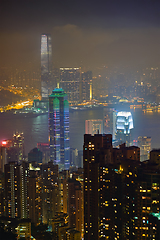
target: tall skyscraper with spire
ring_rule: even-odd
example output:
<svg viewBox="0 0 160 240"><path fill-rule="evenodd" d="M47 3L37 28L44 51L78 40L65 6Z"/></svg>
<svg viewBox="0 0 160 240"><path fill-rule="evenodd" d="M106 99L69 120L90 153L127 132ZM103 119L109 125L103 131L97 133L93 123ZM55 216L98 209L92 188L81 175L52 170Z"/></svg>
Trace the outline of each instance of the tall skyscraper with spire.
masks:
<svg viewBox="0 0 160 240"><path fill-rule="evenodd" d="M69 136L69 104L67 99L67 95L62 88L57 87L53 90L51 95L49 97L49 134L50 154L50 160L59 165L59 170L65 169L69 169L70 163L70 157Z"/></svg>
<svg viewBox="0 0 160 240"><path fill-rule="evenodd" d="M52 52L51 35L49 34L42 34L41 37L41 94L42 98L44 98L48 97L51 92L53 88L51 83L52 65Z"/></svg>

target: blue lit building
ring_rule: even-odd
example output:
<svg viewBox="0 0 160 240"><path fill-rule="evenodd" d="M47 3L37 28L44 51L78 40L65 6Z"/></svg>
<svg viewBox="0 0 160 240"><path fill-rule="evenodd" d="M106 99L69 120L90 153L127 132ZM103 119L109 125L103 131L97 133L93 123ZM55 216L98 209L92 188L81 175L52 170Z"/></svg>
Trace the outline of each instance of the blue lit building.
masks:
<svg viewBox="0 0 160 240"><path fill-rule="evenodd" d="M55 88L52 92L52 93L49 97L49 134L50 154L50 160L59 165L59 169L61 170L65 169L69 169L70 165L70 157L69 136L69 104L67 99L67 95L62 88Z"/></svg>
<svg viewBox="0 0 160 240"><path fill-rule="evenodd" d="M51 89L52 84L51 83L52 63L52 51L51 38L50 34L42 34L41 37L41 92L42 98L48 98L48 97L51 92L53 88L53 86Z"/></svg>
<svg viewBox="0 0 160 240"><path fill-rule="evenodd" d="M128 112L122 111L117 113L116 124L116 140L120 143L124 143L125 141L126 145L126 146L130 146L131 142L131 131L133 128L133 120L131 112Z"/></svg>

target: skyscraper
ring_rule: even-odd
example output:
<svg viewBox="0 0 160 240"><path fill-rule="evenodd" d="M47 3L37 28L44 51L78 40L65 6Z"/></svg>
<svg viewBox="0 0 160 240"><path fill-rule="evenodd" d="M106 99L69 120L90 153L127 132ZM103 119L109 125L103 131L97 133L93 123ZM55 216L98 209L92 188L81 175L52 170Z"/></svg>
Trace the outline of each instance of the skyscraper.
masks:
<svg viewBox="0 0 160 240"><path fill-rule="evenodd" d="M131 112L125 112L122 111L117 113L116 126L116 139L121 143L126 143L126 146L130 146L131 142L131 129L133 129L133 120Z"/></svg>
<svg viewBox="0 0 160 240"><path fill-rule="evenodd" d="M81 68L60 68L60 87L62 87L67 94L68 96L68 100L72 103L77 103L79 101L80 97L80 92L81 74Z"/></svg>
<svg viewBox="0 0 160 240"><path fill-rule="evenodd" d="M50 34L42 34L41 37L41 94L43 98L44 98L48 97L51 92L51 88L52 90L53 88L51 85L51 80L52 62L52 51L51 38Z"/></svg>
<svg viewBox="0 0 160 240"><path fill-rule="evenodd" d="M60 170L64 169L68 169L70 164L69 158L70 154L69 139L69 106L67 98L67 95L62 88L55 88L52 92L52 93L49 97L49 134L50 154L50 160L59 165Z"/></svg>
<svg viewBox="0 0 160 240"><path fill-rule="evenodd" d="M7 164L6 163L4 172L5 180L5 194L6 204L5 208L6 210L5 215L13 218L18 217L23 218L27 218L28 213L27 212L27 186L28 168L28 164L27 162L23 162L21 166L16 162L11 162Z"/></svg>
<svg viewBox="0 0 160 240"><path fill-rule="evenodd" d="M84 134L83 156L84 179L84 239L91 240L95 240L100 239L99 226L100 218L99 213L101 205L101 201L99 201L99 197L100 191L99 184L102 179L99 175L100 171L104 167L106 162L110 162L111 160L112 142L112 135L108 134L104 135L100 134L97 134L93 136L89 134ZM102 175L103 177L103 172Z"/></svg>
<svg viewBox="0 0 160 240"><path fill-rule="evenodd" d="M81 77L81 84L80 99L81 101L86 100L91 100L92 96L92 87L91 89L92 83L92 71L88 71L86 72L82 72Z"/></svg>

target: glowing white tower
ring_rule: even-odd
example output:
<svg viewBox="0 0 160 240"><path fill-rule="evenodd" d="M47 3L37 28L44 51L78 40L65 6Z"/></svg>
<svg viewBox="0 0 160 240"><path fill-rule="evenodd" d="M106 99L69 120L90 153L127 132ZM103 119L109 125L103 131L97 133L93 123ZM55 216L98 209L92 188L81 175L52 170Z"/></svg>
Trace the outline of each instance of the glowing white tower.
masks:
<svg viewBox="0 0 160 240"><path fill-rule="evenodd" d="M116 126L116 138L120 143L124 143L125 141L126 145L126 146L130 146L131 142L131 129L133 129L133 120L131 112L128 112L122 111L117 113Z"/></svg>

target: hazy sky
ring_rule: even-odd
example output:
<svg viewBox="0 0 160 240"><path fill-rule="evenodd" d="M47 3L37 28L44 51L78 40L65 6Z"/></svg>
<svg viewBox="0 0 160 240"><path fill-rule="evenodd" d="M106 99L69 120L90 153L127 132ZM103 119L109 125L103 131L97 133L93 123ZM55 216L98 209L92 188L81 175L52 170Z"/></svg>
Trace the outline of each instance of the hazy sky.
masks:
<svg viewBox="0 0 160 240"><path fill-rule="evenodd" d="M58 0L46 1L38 0L1 0L0 7L0 66L10 66L14 65L26 68L29 62L33 62L38 66L40 63L40 37L41 33L51 33L52 37L53 57L53 61L56 66L68 67L85 66L92 69L96 66L105 65L148 65L160 65L160 0L129 0L125 1L121 0L95 0L80 0Z"/></svg>

